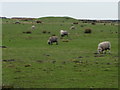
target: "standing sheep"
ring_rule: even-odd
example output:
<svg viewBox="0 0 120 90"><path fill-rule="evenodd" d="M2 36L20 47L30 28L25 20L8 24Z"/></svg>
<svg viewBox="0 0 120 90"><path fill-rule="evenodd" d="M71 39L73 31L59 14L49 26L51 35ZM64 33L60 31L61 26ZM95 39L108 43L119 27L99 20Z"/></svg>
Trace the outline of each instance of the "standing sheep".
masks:
<svg viewBox="0 0 120 90"><path fill-rule="evenodd" d="M49 45L52 45L55 41L57 46L58 44L58 37L56 36L53 36L49 37L49 38L47 42Z"/></svg>
<svg viewBox="0 0 120 90"><path fill-rule="evenodd" d="M110 53L111 45L109 41L105 41L98 44L98 53L104 53L102 52L109 50L109 54ZM107 52L105 52L105 53L106 53Z"/></svg>
<svg viewBox="0 0 120 90"><path fill-rule="evenodd" d="M33 31L35 28L34 24L31 28L32 28Z"/></svg>
<svg viewBox="0 0 120 90"><path fill-rule="evenodd" d="M60 30L60 34L62 38L63 37L66 35L68 36L68 32L63 30Z"/></svg>

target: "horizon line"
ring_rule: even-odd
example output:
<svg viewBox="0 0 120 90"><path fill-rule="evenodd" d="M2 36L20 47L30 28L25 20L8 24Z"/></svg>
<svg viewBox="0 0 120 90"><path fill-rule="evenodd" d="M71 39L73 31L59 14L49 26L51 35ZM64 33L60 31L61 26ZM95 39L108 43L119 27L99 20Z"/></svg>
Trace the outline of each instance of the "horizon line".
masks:
<svg viewBox="0 0 120 90"><path fill-rule="evenodd" d="M85 20L120 20L119 18L77 18L70 16L43 16L37 17L25 16L14 16L10 17L6 16L0 16L0 18L11 18L9 19L16 18L35 18L35 19L47 17L67 17L75 19L79 19L78 20L80 19Z"/></svg>

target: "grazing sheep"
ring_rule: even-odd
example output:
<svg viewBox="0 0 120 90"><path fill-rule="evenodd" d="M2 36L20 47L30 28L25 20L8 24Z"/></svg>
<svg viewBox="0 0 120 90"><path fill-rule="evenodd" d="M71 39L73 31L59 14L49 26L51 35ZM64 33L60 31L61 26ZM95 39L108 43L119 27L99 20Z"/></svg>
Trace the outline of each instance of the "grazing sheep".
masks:
<svg viewBox="0 0 120 90"><path fill-rule="evenodd" d="M109 54L110 53L111 45L109 41L105 41L98 44L98 53L104 53L102 52L109 50ZM107 52L105 52L105 53L106 53Z"/></svg>
<svg viewBox="0 0 120 90"><path fill-rule="evenodd" d="M31 28L32 28L33 31L35 28L34 24Z"/></svg>
<svg viewBox="0 0 120 90"><path fill-rule="evenodd" d="M68 36L68 32L63 30L60 30L60 33L61 37L64 37L65 35Z"/></svg>
<svg viewBox="0 0 120 90"><path fill-rule="evenodd" d="M47 42L49 45L52 45L55 41L57 46L58 44L58 37L56 36L53 36L49 37L49 38Z"/></svg>
<svg viewBox="0 0 120 90"><path fill-rule="evenodd" d="M71 30L75 29L75 26L71 26L70 29Z"/></svg>

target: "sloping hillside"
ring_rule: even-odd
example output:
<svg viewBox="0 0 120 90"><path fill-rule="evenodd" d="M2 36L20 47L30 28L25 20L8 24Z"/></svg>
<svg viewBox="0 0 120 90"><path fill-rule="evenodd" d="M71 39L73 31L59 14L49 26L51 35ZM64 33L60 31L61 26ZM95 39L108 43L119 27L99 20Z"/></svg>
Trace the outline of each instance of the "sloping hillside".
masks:
<svg viewBox="0 0 120 90"><path fill-rule="evenodd" d="M43 21L48 22L74 22L79 20L69 17L41 17L43 18L39 18L37 19Z"/></svg>

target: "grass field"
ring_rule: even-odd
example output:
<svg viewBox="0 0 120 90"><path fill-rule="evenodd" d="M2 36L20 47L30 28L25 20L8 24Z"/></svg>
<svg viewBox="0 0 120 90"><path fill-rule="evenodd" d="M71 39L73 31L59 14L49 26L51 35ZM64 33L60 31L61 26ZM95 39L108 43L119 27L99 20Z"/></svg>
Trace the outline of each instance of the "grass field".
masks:
<svg viewBox="0 0 120 90"><path fill-rule="evenodd" d="M41 20L45 23L35 24L36 28L36 29L31 32L33 33L29 34L21 33L27 31L31 31L31 29L32 23L23 23L26 22L32 22L30 21L22 21L21 20L22 24L13 24L14 20L7 20L7 24L5 19L3 19L2 30L2 41L3 39L2 45L8 47L6 48L2 48L2 60L3 58L2 67L2 78L3 86L9 87L20 88L92 88L118 88L118 27L115 23L115 25L111 25L110 23L106 23L106 26L102 23L96 23L96 25L92 25L91 23L84 23L71 18L67 19L68 18L56 18L51 17L47 18L43 18ZM59 45L48 45L47 42L48 38L53 34L54 34L60 37L59 32L61 29L66 30L70 33L69 37L65 37L62 39L59 38ZM97 45L103 41L110 41L111 43L111 54L104 54L96 55L95 53L97 50ZM71 26L73 22L79 22L79 24L75 24L76 30L71 30L69 29ZM88 28L92 29L92 33L88 34L85 34L84 31L87 27ZM51 32L49 33L41 33L44 31ZM63 42L63 40L68 40L68 42Z"/></svg>

